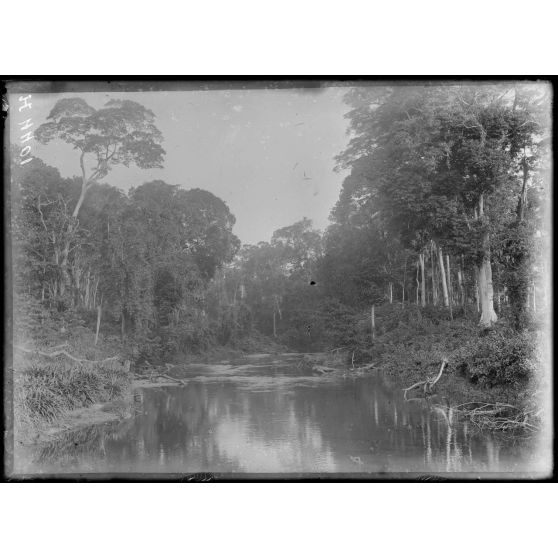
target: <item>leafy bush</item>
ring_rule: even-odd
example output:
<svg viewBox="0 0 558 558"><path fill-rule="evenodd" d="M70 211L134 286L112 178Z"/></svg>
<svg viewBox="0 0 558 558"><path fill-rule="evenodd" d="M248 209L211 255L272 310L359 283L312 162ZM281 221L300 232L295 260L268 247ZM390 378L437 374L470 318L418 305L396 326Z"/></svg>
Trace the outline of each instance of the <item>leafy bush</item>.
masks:
<svg viewBox="0 0 558 558"><path fill-rule="evenodd" d="M533 360L536 353L536 340L534 335L529 332L513 333L508 331L505 336L500 329L496 329L468 343L454 353L452 360L457 371L461 375L469 379L472 383L490 387L501 385L510 385L516 387L521 387L526 385L534 368Z"/></svg>

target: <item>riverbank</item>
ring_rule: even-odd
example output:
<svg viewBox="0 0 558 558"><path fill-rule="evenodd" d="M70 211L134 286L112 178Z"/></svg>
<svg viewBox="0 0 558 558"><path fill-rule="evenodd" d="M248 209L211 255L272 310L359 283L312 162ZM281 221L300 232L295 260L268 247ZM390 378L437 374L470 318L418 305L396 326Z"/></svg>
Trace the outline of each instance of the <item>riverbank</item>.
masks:
<svg viewBox="0 0 558 558"><path fill-rule="evenodd" d="M490 330L480 330L472 320L459 317L453 320L439 319L429 309L421 315L414 308L407 311L388 308L379 310L382 325L373 337L365 322L358 315L355 327L345 326L345 330L355 332L352 338L345 338L345 346L307 356L300 362L318 373L328 374L337 372L347 375L383 373L401 390L419 384L407 393L408 398L424 398L424 382L438 375L442 362L446 364L430 395L448 406L470 412L485 404L485 418L509 418L508 422L484 420L486 426L538 428L542 412L537 394L549 392L548 380L540 372L544 367L539 349L543 340L539 330L515 332L503 320ZM288 353L288 348L260 334L245 339L234 347L214 347L200 354L177 355L169 362L130 362L131 354L118 337L102 337L96 346L93 333L85 328L59 344L60 339L52 339L50 346L41 346L40 353L16 351L14 363L14 443L24 445L49 440L67 431L90 425L120 420L133 415L133 389L188 384L188 378L172 372L174 366L185 366L191 370L209 365L241 364L252 354L274 355ZM385 316L392 311L391 322ZM46 357L57 352L62 352L55 357Z"/></svg>
<svg viewBox="0 0 558 558"><path fill-rule="evenodd" d="M460 316L452 320L442 309L398 308L394 306L380 309L383 320L374 337L365 315L355 315L354 322L345 328L353 333L352 337L343 339L344 346L329 352L319 362L319 366L337 368L344 366L359 373L380 370L394 381L401 390L415 386L406 392L409 398L422 398L426 395L433 395L450 407L481 421L483 428L538 430L546 410L540 396L550 390L547 358L550 353L544 327L531 327L519 332L510 327L505 317L489 329L480 329L473 318ZM483 408L483 417L479 416L479 408Z"/></svg>
<svg viewBox="0 0 558 558"><path fill-rule="evenodd" d="M51 335L41 343L16 343L14 347L13 374L13 439L15 448L50 441L70 431L88 426L125 419L133 416L133 393L136 388L157 387L180 384L185 385L186 381L174 378L169 372L176 365L204 365L239 361L254 353L277 354L286 350L283 346L259 334L243 340L235 346L213 347L199 354L179 354L165 363L156 361L152 363L144 359L139 363L133 361L135 352L115 335L101 336L95 344L95 335L90 329L82 327L64 335Z"/></svg>
<svg viewBox="0 0 558 558"><path fill-rule="evenodd" d="M132 377L131 364L118 338L112 337L101 339L95 344L94 334L85 328L64 337L51 337L46 343L14 343L12 374L13 385L13 440L16 447L52 439L64 431L120 418L128 413L132 387Z"/></svg>

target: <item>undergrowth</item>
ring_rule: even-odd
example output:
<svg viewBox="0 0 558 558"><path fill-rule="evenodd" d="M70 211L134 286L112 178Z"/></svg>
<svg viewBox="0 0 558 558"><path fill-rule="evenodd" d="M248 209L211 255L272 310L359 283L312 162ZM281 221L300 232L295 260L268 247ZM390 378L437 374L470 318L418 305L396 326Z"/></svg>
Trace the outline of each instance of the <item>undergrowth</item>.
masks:
<svg viewBox="0 0 558 558"><path fill-rule="evenodd" d="M372 363L403 386L408 386L436 375L444 358L448 364L436 388L438 394L457 404L469 401L514 405L522 409L532 409L535 403L534 393L541 381L543 364L540 360L539 342L540 332L532 328L518 332L509 326L505 318L498 321L491 329L480 329L474 309L454 314L454 319L450 320L449 312L444 308L408 306L397 305L382 305L376 309L376 331L373 339L369 312L337 312L338 322L334 328L343 334L330 340L330 347L342 347L346 365L359 366Z"/></svg>

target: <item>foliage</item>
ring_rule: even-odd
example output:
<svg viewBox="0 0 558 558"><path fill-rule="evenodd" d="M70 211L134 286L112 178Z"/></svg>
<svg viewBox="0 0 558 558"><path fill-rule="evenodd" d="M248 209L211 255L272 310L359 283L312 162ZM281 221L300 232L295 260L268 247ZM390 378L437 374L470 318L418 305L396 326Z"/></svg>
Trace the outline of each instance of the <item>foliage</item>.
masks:
<svg viewBox="0 0 558 558"><path fill-rule="evenodd" d="M533 333L524 331L518 333L507 331L505 336L501 330L489 331L486 335L466 344L455 353L453 357L457 371L471 382L482 386L493 387L499 385L508 385L525 388L532 376L535 369L533 359L537 351L536 339Z"/></svg>
<svg viewBox="0 0 558 558"><path fill-rule="evenodd" d="M486 85L377 87L356 87L344 97L351 110L347 115L352 138L346 150L338 156L338 166L349 169L337 204L332 212L333 225L326 233L326 253L322 266L322 275L329 293L350 304L379 302L388 283L391 298L396 285L402 299L418 289L419 275L414 273L419 255L428 256L433 243L454 261L452 269L461 272L465 300L474 293L478 268L485 260L497 268L495 290L509 288L518 326L524 320L520 313L526 306L526 287L532 274L527 255L532 252L528 246L537 228L542 228L540 206L544 188L549 129L547 89L531 84ZM435 283L439 282L437 264L433 257L425 278L432 287L431 300L437 302ZM479 285L488 298L492 296L484 282Z"/></svg>
<svg viewBox="0 0 558 558"><path fill-rule="evenodd" d="M35 425L44 422L52 422L62 416L66 411L100 402L109 401L121 397L129 385L129 379L125 373L106 368L100 367L94 370L74 365L69 367L63 363L59 362L51 364L34 365L21 371L21 376L17 389L16 402L20 404L20 409Z"/></svg>
<svg viewBox="0 0 558 558"><path fill-rule="evenodd" d="M101 178L107 175L112 166L120 164L128 166L132 163L144 169L162 166L164 151L161 146L162 137L154 122L155 114L136 102L128 100L112 100L106 103L104 107L96 110L90 106L81 98L64 98L57 102L46 119L49 121L38 127L34 135L39 142L46 143L59 138L84 154L92 154L96 160L96 166L89 180Z"/></svg>

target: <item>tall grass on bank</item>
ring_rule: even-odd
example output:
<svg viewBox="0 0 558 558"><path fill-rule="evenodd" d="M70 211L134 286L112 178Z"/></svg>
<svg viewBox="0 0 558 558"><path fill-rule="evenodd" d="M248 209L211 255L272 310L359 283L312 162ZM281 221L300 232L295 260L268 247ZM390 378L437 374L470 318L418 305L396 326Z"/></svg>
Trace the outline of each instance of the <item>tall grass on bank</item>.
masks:
<svg viewBox="0 0 558 558"><path fill-rule="evenodd" d="M18 380L15 385L15 395L16 411L20 412L20 417L24 423L29 422L37 427L42 423L50 423L62 417L65 412L77 408L90 406L95 403L110 401L122 396L129 387L130 380L128 374L122 370L104 366L73 365L69 367L60 362L49 364L33 364L21 370Z"/></svg>

